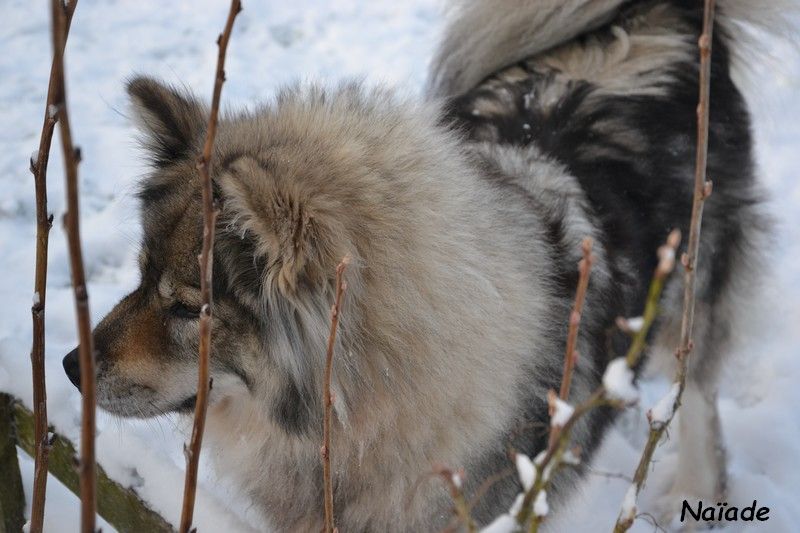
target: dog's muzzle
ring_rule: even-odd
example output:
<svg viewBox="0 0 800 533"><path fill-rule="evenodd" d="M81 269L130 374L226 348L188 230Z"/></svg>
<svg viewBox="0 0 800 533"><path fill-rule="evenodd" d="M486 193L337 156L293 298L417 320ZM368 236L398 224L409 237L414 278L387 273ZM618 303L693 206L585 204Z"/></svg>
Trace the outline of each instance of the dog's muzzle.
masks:
<svg viewBox="0 0 800 533"><path fill-rule="evenodd" d="M67 376L73 385L79 390L81 389L80 376L79 351L77 347L65 356L62 363Z"/></svg>

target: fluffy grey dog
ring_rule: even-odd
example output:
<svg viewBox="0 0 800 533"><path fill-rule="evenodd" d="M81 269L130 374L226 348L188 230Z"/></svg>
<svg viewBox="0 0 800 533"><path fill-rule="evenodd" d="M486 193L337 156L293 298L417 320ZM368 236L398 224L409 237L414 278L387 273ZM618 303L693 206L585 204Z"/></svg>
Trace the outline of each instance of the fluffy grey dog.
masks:
<svg viewBox="0 0 800 533"><path fill-rule="evenodd" d="M322 517L320 448L322 377L335 265L348 253L352 258L334 365L335 417L332 439L336 521L342 531L432 531L450 521L450 498L439 482L425 478L434 463L466 468L468 495L487 477L509 466L509 447L533 456L545 446L546 391L559 385L570 305L575 294L581 239L593 237L596 257L578 342L580 356L570 400L577 403L596 387L609 359L622 353L628 340L612 329L615 317L640 315L656 260L655 252L672 228L687 229L691 207L698 77L697 47L703 3L695 0L485 0L456 5L431 71L430 98L415 103L352 83L330 91L312 87L283 90L274 105L221 118L212 169L216 196L222 207L215 246L211 408L207 443L221 472L234 478L279 531L319 531ZM96 327L99 404L115 414L146 417L192 409L195 395L199 297L197 256L201 235L200 192L194 162L204 135L207 108L190 95L148 78L135 78L128 86L154 168L141 184L142 222L141 284ZM706 207L698 283L696 343L681 428L682 448L673 492L712 499L724 491L724 461L715 405L716 378L734 317L765 228L754 178L749 114L730 72L750 26L775 22L779 3L720 0L712 66L709 167L715 190ZM509 475L483 495L474 513L482 524L507 510L521 486ZM674 349L679 322L680 288L677 278L667 288L663 314L651 344ZM590 456L614 416L597 409L575 429L574 441ZM557 509L577 476L556 478L551 501ZM68 375L79 386L75 352L64 358Z"/></svg>

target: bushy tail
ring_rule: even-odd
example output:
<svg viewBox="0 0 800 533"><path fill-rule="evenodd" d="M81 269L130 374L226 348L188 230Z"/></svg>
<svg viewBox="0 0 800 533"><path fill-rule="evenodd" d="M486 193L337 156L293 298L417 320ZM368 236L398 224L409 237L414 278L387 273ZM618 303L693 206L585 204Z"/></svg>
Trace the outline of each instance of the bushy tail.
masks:
<svg viewBox="0 0 800 533"><path fill-rule="evenodd" d="M448 21L442 39L429 71L428 94L434 97L445 97L463 93L500 68L542 52L613 20L623 6L632 4L632 0L454 0L448 7ZM800 0L717 0L717 22L723 29L735 58L740 61L761 50L759 35L764 33L795 39ZM702 9L702 0L697 0L698 9Z"/></svg>

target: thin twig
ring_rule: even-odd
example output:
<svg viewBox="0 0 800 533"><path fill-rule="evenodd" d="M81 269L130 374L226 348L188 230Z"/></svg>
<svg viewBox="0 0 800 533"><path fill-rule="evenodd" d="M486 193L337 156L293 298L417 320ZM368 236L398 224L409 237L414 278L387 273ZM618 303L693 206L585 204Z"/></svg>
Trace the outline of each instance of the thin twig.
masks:
<svg viewBox="0 0 800 533"><path fill-rule="evenodd" d="M587 237L582 241L582 258L579 264L579 279L574 304L569 320L568 332L564 362L564 367L559 395L562 400L568 400L572 374L578 355L576 347L578 332L589 281L589 274L593 263L592 248L593 243L591 238Z"/></svg>
<svg viewBox="0 0 800 533"><path fill-rule="evenodd" d="M675 254L681 239L680 230L675 229L670 232L665 243L658 250L659 261L650 285L640 327L635 331L631 331L628 320L619 316L616 323L624 330L632 334L633 338L625 357L628 367L632 369L637 367L645 348L649 332L658 314L660 298L667 278L674 269L675 261Z"/></svg>
<svg viewBox="0 0 800 533"><path fill-rule="evenodd" d="M43 122L38 150L35 159L31 157L30 168L34 178L36 205L36 252L34 294L32 308L33 333L31 355L36 450L34 456L35 463L30 528L31 533L38 533L42 532L46 492L47 468L49 447L47 443L47 399L45 377L45 320L47 265L49 234L53 218L48 212L47 184L46 177L52 140L57 119L56 92L57 77L56 68L57 55L63 56L64 48L77 2L74 0L64 7L62 36L52 59Z"/></svg>
<svg viewBox="0 0 800 533"><path fill-rule="evenodd" d="M463 491L463 484L466 476L464 470L455 471L443 466L434 466L434 473L442 479L449 489L454 504L455 522L443 530L442 533L451 533L455 531L459 522L463 525L468 533L473 533L477 531L477 526L470 513L470 508Z"/></svg>
<svg viewBox="0 0 800 533"><path fill-rule="evenodd" d="M536 472L534 482L528 491L526 491L519 511L515 517L520 526L524 526L530 519L529 532L536 532L544 517L535 514L531 518L532 505L539 494L547 490L553 475L564 463L563 459L568 449L572 430L576 423L587 413L596 408L607 405L616 405L616 402L606 398L604 386L600 386L583 402L576 406L572 414L560 430L557 437L540 456L536 457L534 461Z"/></svg>
<svg viewBox="0 0 800 533"><path fill-rule="evenodd" d="M95 533L96 496L95 431L95 367L93 343L79 225L78 165L80 161L80 150L73 145L67 104L64 69L64 49L67 26L67 13L61 0L52 0L53 52L54 50L52 96L55 113L59 124L66 179L66 212L64 217L70 260L78 329L80 375L82 398L82 421L80 451L81 529L82 533Z"/></svg>
<svg viewBox="0 0 800 533"><path fill-rule="evenodd" d="M634 488L637 499L646 481L653 454L662 436L667 429L681 403L681 399L685 386L688 369L687 360L693 346L692 335L694 317L695 299L696 265L698 254L704 202L711 193L711 182L706 180L708 145L711 64L711 52L715 4L715 0L705 0L702 33L698 41L700 61L699 88L699 102L697 108L697 142L693 202L687 250L682 259L684 270L684 294L680 341L676 354L678 365L675 378L677 390L672 407L665 420L650 420L650 430L646 444L634 475ZM628 530L634 521L635 508L626 513L620 513L614 529L615 533L620 533Z"/></svg>
<svg viewBox="0 0 800 533"><path fill-rule="evenodd" d="M323 443L320 450L323 466L324 512L324 533L331 533L335 530L333 502L333 488L331 470L331 452L330 437L333 396L331 391L332 369L335 343L343 294L347 290L347 285L343 278L345 270L350 261L350 256L346 255L338 265L335 272L335 293L334 302L331 309L331 323L327 346L323 390L323 404L324 408L323 425Z"/></svg>
<svg viewBox="0 0 800 533"><path fill-rule="evenodd" d="M524 527L527 523L529 532L536 532L545 517L531 512L533 504L542 492L546 492L554 474L566 464L574 464L579 458L576 452L566 461L572 429L582 416L594 409L606 406L618 408L623 407L627 404L607 392L602 383L585 401L575 407L572 413L562 427L552 426L547 448L534 459L535 475L532 485L525 493L520 507L515 517L519 527ZM674 231L669 234L665 244L658 251L659 261L649 288L642 324L625 358L627 366L632 367L639 359L645 347L644 340L657 315L658 305L666 277L672 272L674 265L674 255L680 239L679 232ZM557 396L554 391L549 391L548 400L552 412Z"/></svg>
<svg viewBox="0 0 800 533"><path fill-rule="evenodd" d="M625 481L629 483L632 482L632 478L630 476L617 472L612 472L596 469L589 466L586 470L588 475L594 475L599 477L603 477L609 479L619 479Z"/></svg>
<svg viewBox="0 0 800 533"><path fill-rule="evenodd" d="M559 396L564 401L568 400L572 376L578 356L576 348L579 327L588 286L590 273L593 262L592 249L593 243L591 238L587 237L581 243L582 257L578 264L579 278L573 308L570 314L562 379ZM551 427L549 438L551 444L558 436L559 427Z"/></svg>
<svg viewBox="0 0 800 533"><path fill-rule="evenodd" d="M225 80L224 64L226 51L235 19L242 8L240 0L232 0L223 33L218 37L218 55L211 110L202 153L197 162L197 166L202 188L203 224L202 249L198 259L200 267L201 296L202 300L199 322L199 346L198 381L193 428L190 443L186 450L187 467L185 478L180 528L180 533L188 533L192 524L196 491L198 466L208 404L208 396L211 386L209 374L209 364L211 344L212 308L213 303L212 284L213 246L216 221L218 210L214 203L211 178L209 171L217 125L222 86Z"/></svg>
<svg viewBox="0 0 800 533"><path fill-rule="evenodd" d="M536 476L530 490L526 491L521 508L516 518L521 527L530 519L530 532L537 531L539 525L544 517L536 513L530 518L531 506L537 497L545 491L549 485L552 471L560 467L569 443L570 429L577 419L583 413L605 402L604 394L602 388L585 402L577 407L563 427L555 424L550 425L547 450L544 456L535 460ZM578 355L575 349L580 321L589 281L590 273L593 262L591 238L587 237L581 242L582 258L578 264L579 278L573 308L570 314L561 386L558 397L564 402L568 399L572 376ZM550 391L547 399L553 417L556 403L555 391Z"/></svg>
<svg viewBox="0 0 800 533"><path fill-rule="evenodd" d="M512 467L507 467L486 478L476 490L469 502L468 509L471 512L483 496L497 483L512 475L516 470Z"/></svg>

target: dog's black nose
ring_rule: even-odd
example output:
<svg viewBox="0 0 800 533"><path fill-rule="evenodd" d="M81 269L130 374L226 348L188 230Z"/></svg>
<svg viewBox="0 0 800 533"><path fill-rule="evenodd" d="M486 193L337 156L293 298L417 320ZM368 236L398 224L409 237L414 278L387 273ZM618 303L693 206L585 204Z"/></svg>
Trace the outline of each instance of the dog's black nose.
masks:
<svg viewBox="0 0 800 533"><path fill-rule="evenodd" d="M63 367L69 379L79 390L81 389L80 378L80 374L79 353L78 348L76 348L63 358Z"/></svg>

